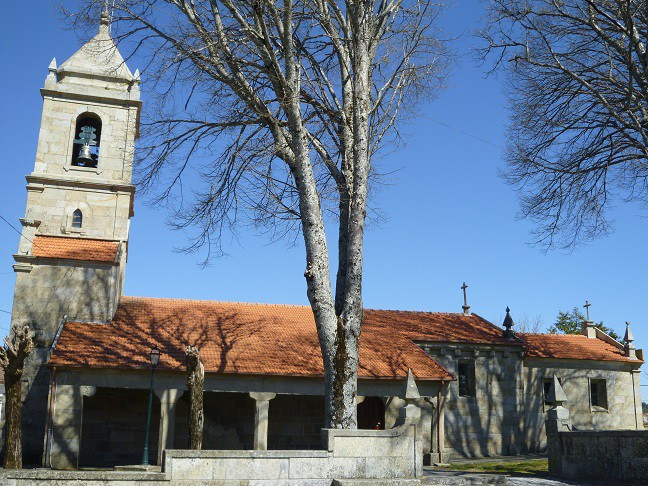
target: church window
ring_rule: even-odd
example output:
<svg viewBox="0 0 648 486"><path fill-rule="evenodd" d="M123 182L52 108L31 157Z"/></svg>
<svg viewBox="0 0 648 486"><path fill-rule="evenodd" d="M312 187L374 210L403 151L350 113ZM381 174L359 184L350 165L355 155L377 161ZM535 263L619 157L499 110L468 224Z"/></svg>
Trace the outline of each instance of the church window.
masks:
<svg viewBox="0 0 648 486"><path fill-rule="evenodd" d="M82 227L83 217L82 212L78 209L77 209L73 212L72 219L72 225L70 225L74 228L80 228Z"/></svg>
<svg viewBox="0 0 648 486"><path fill-rule="evenodd" d="M459 360L458 365L458 375L459 395L461 396L476 397L475 369L475 364L473 360Z"/></svg>
<svg viewBox="0 0 648 486"><path fill-rule="evenodd" d="M91 113L84 113L77 118L74 137L71 165L81 167L85 167L96 168L98 164L99 151L101 138L101 132L102 124L99 117Z"/></svg>
<svg viewBox="0 0 648 486"><path fill-rule="evenodd" d="M599 407L604 409L608 409L606 384L606 380L602 379L591 379L590 382L590 391L591 407Z"/></svg>

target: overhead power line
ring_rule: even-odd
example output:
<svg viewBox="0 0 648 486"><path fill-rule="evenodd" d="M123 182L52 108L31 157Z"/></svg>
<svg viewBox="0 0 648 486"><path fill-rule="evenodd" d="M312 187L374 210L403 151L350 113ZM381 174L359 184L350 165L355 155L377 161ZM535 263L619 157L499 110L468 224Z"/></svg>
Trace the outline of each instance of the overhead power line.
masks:
<svg viewBox="0 0 648 486"><path fill-rule="evenodd" d="M21 231L20 231L16 228L6 219L1 215L0 216L0 220L4 221L7 225L17 233L22 236L23 236ZM32 242L29 238L25 237L25 238L33 244L33 240Z"/></svg>
<svg viewBox="0 0 648 486"><path fill-rule="evenodd" d="M500 145L480 137L464 130L453 126L446 123L433 118L426 115L421 115L421 117L430 121L434 122L450 129L458 132L477 140L490 145L497 148L504 150L504 148Z"/></svg>

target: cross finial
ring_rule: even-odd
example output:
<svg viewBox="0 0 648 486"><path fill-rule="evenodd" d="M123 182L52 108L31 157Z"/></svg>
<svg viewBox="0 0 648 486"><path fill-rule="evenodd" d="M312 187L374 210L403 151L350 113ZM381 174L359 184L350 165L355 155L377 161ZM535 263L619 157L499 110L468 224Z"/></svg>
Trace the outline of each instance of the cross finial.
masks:
<svg viewBox="0 0 648 486"><path fill-rule="evenodd" d="M467 294L466 290L468 286L464 281L463 284L460 288L463 290L464 304L462 307L464 315L469 315L469 311L470 307L467 303Z"/></svg>
<svg viewBox="0 0 648 486"><path fill-rule="evenodd" d="M104 8L100 16L100 24L99 31L109 33L110 27L111 16L109 10L109 0L104 0Z"/></svg>
<svg viewBox="0 0 648 486"><path fill-rule="evenodd" d="M589 307L592 305L586 299L586 304L583 306L586 310L586 320L589 321L590 319Z"/></svg>

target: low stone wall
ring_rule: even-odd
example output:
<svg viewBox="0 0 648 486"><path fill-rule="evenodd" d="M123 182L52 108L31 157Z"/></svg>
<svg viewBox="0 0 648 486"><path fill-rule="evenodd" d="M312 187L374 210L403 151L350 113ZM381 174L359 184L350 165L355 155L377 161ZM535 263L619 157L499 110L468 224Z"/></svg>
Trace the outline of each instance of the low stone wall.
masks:
<svg viewBox="0 0 648 486"><path fill-rule="evenodd" d="M7 471L0 472L0 483L12 486L31 486L45 483L52 484L83 486L134 484L142 485L155 484L181 485L204 484L229 486L238 485L295 485L330 486L335 480L354 479L376 479L375 485L382 480L397 480L389 484L412 484L409 479L422 475L423 457L421 436L416 425L408 422L387 431L323 429L322 436L325 450L267 451L217 451L165 450L161 473L138 473L107 471L55 471L51 470Z"/></svg>
<svg viewBox="0 0 648 486"><path fill-rule="evenodd" d="M610 481L639 482L644 484L648 475L648 430L615 430L611 431L562 431L548 435L549 472L554 475L570 479L583 479L590 478L602 481Z"/></svg>
<svg viewBox="0 0 648 486"><path fill-rule="evenodd" d="M275 451L205 451L169 450L165 452L165 471L176 484L186 484L190 482L229 481L267 481L271 484L282 483L302 483L307 480L309 484L330 485L334 479L364 478L383 479L416 477L422 475L422 442L416 434L415 426L408 425L383 431L326 429L322 431L324 443L327 450Z"/></svg>

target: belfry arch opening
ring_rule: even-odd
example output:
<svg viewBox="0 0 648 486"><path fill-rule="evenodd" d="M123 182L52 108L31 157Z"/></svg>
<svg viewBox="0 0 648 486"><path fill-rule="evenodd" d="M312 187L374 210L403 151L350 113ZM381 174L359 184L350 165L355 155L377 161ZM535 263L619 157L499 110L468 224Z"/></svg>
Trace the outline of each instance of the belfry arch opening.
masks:
<svg viewBox="0 0 648 486"><path fill-rule="evenodd" d="M76 120L71 164L72 166L96 168L98 165L101 137L102 125L101 119L94 113L87 112L80 115Z"/></svg>

